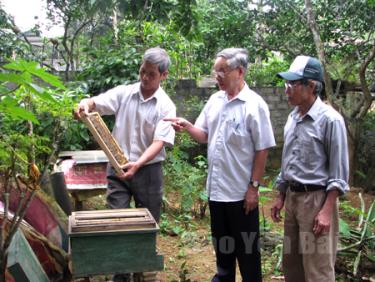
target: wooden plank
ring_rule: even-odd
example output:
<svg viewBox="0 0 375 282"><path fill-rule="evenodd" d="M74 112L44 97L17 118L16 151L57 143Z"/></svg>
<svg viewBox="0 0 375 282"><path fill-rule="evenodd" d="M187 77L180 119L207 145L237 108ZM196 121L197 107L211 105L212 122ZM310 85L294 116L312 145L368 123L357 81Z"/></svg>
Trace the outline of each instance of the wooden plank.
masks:
<svg viewBox="0 0 375 282"><path fill-rule="evenodd" d="M125 156L123 151L111 133L101 117L97 112L93 112L81 118L84 123L88 127L94 138L98 143L101 148L105 153L114 169L115 169L117 173L122 174L123 172L121 166L125 165L128 161Z"/></svg>
<svg viewBox="0 0 375 282"><path fill-rule="evenodd" d="M140 220L137 218L129 218L125 220L119 220L121 219L115 220L110 220L112 221L105 220L107 221L99 220L80 221L76 222L75 228L76 227L87 225L104 225L102 226L109 225L127 225L131 224L135 222L139 224L153 224L154 222L150 220Z"/></svg>
<svg viewBox="0 0 375 282"><path fill-rule="evenodd" d="M38 259L20 229L18 229L14 236L10 245L7 266L9 271L15 280L15 281L30 282L48 282L49 279L39 262Z"/></svg>
<svg viewBox="0 0 375 282"><path fill-rule="evenodd" d="M109 213L117 212L130 213L140 212L143 213L148 214L149 212L147 208L124 208L120 209L111 209L95 210L91 210L76 212L77 215L86 214L92 214Z"/></svg>
<svg viewBox="0 0 375 282"><path fill-rule="evenodd" d="M117 209L111 210L87 211L73 212L69 219L69 230L70 234L86 232L105 232L118 230L118 231L146 229L149 230L156 230L159 228L148 209L141 208L139 209Z"/></svg>
<svg viewBox="0 0 375 282"><path fill-rule="evenodd" d="M125 216L119 214L119 215L113 214L115 215L107 215L109 214L100 216L88 217L90 216L76 217L75 220L77 222L83 221L81 222L94 220L110 221L114 220L115 221L119 221L124 220L124 221L132 219L136 219L141 221L144 220L153 220L152 218L138 215L134 216L127 215Z"/></svg>
<svg viewBox="0 0 375 282"><path fill-rule="evenodd" d="M76 215L75 218L76 220L87 219L101 219L120 218L135 218L133 217L142 218L148 218L148 216L143 213L129 213L125 214L120 212L118 213L114 212L114 213L93 214L84 214Z"/></svg>
<svg viewBox="0 0 375 282"><path fill-rule="evenodd" d="M133 225L129 225L125 226L121 225L122 226L111 225L103 226L97 227L99 226L84 226L80 227L72 228L72 232L76 232L73 234L84 233L90 233L90 232L94 234L104 233L109 231L113 232L114 231L121 233L121 232L130 231L137 231L137 230L141 231L152 230L156 230L154 225L146 226L143 224L134 223Z"/></svg>
<svg viewBox="0 0 375 282"><path fill-rule="evenodd" d="M155 223L152 221L140 221L136 219L129 219L125 221L109 221L111 222L105 221L89 221L79 222L72 227L77 228L84 226L104 226L121 225L125 226L130 225L136 223L140 225L151 225L155 226Z"/></svg>
<svg viewBox="0 0 375 282"><path fill-rule="evenodd" d="M122 217L139 216L143 216L152 217L152 216L148 210L144 208L130 208L128 209L109 209L105 210L85 211L80 211L72 212L72 217L75 218L87 218L99 216L99 217L104 216L109 216L113 215L117 217L121 216Z"/></svg>

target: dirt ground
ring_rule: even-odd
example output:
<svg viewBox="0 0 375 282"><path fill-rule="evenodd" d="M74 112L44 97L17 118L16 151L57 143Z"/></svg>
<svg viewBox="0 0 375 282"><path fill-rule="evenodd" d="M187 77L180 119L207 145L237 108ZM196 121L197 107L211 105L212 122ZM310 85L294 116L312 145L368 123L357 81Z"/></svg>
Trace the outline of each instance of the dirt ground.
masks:
<svg viewBox="0 0 375 282"><path fill-rule="evenodd" d="M210 281L215 272L215 256L210 239L209 218L202 220L194 220L194 227L183 235L184 239L179 236L171 236L167 234L160 234L158 237L157 247L159 252L164 256L164 271L158 273L159 280L163 282L181 281L186 282L203 282ZM262 253L262 259L265 282L278 281L284 281L283 277L274 270L278 257L274 252L268 250ZM342 200L343 204L355 207L360 207L360 200L357 194L361 192L367 210L374 199L375 195L363 193L360 188L352 188L345 198L347 200ZM262 209L267 220L270 220L270 209L275 192L270 192L266 195L269 199L264 205ZM95 282L110 281L110 277L102 277L92 277L90 281ZM282 224L271 224L270 230L282 230ZM340 210L341 216L350 219L351 215L345 214ZM371 279L362 281L375 281L375 272ZM356 215L352 215L352 220L356 222ZM239 273L238 273L236 281L241 281ZM342 281L351 281L344 278Z"/></svg>

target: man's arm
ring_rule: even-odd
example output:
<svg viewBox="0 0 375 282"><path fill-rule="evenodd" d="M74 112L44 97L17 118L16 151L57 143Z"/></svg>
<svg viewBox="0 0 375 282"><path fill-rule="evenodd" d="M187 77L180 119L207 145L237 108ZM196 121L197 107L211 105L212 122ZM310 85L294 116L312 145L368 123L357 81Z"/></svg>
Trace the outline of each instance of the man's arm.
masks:
<svg viewBox="0 0 375 282"><path fill-rule="evenodd" d="M272 206L271 211L271 217L274 222L280 222L282 218L281 213L281 211L284 205L286 194L288 187L287 181L284 180L283 176L283 172L281 169L281 171L277 177L276 181L275 186L279 192L279 193Z"/></svg>
<svg viewBox="0 0 375 282"><path fill-rule="evenodd" d="M208 139L208 134L204 131L196 127L190 122L183 118L167 118L163 120L172 122L172 125L175 130L179 132L186 130L192 138L199 143L207 143Z"/></svg>
<svg viewBox="0 0 375 282"><path fill-rule="evenodd" d="M322 208L317 215L314 220L313 233L318 236L324 233L328 233L331 225L332 214L334 205L335 204L340 193L339 190L335 189L336 190L331 190L327 192L327 196L324 204Z"/></svg>
<svg viewBox="0 0 375 282"><path fill-rule="evenodd" d="M265 166L267 158L268 153L268 149L263 149L265 150L256 151L254 158L252 172L252 178L251 180L259 182L262 178L264 174ZM259 194L258 188L256 188L252 187L250 183L245 196L244 204L245 212L247 214L258 206Z"/></svg>
<svg viewBox="0 0 375 282"><path fill-rule="evenodd" d="M133 177L134 175L138 170L140 168L146 164L146 163L155 158L162 149L164 145L164 141L158 140L154 140L152 144L150 145L136 162L130 162L124 165L123 168L125 171L122 175L118 176L125 179L129 179Z"/></svg>
<svg viewBox="0 0 375 282"><path fill-rule="evenodd" d="M286 194L280 191L272 206L271 211L271 217L274 222L280 222L282 218L281 213L280 213L284 205Z"/></svg>
<svg viewBox="0 0 375 282"><path fill-rule="evenodd" d="M348 151L346 130L345 125L343 120L334 120L327 127L325 141L329 162L329 177L327 185L326 198L325 203L317 215L314 220L313 233L318 236L329 231L331 225L333 209L338 197L349 190L348 182L349 174L349 168Z"/></svg>

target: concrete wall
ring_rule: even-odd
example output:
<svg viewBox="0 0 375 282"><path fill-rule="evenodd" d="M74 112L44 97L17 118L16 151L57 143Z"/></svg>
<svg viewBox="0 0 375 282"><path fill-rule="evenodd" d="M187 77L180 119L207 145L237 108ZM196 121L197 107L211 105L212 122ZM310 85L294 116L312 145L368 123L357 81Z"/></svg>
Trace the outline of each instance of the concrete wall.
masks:
<svg viewBox="0 0 375 282"><path fill-rule="evenodd" d="M268 163L271 168L277 169L280 165L282 145L283 145L283 129L288 115L292 109L288 105L286 96L284 92L284 88L276 87L261 87L257 88L250 88L263 97L268 105L270 112L272 124L277 145L276 147L270 151ZM175 90L176 90L175 95L173 99L177 107L177 115L182 116L188 119L192 122L194 122L201 110L201 106L205 104L210 95L217 91L217 88L213 85L212 81L198 86L195 80L181 80L177 82Z"/></svg>

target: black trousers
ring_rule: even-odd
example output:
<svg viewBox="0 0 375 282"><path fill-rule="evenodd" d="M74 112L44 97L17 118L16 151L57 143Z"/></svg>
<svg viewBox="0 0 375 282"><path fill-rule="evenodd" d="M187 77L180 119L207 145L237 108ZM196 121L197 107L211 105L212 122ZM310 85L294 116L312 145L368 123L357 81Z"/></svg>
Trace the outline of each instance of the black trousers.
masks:
<svg viewBox="0 0 375 282"><path fill-rule="evenodd" d="M159 222L160 216L163 192L163 180L162 163L158 162L140 168L130 180L123 180L117 177L113 168L108 167L107 172L108 187L107 192L107 204L111 209L129 208L131 199L133 197L137 208L148 208L157 223Z"/></svg>
<svg viewBox="0 0 375 282"><path fill-rule="evenodd" d="M243 207L244 201L232 202L221 202L209 201L209 205L211 218L211 228L213 243L216 255L217 272L211 282L235 282L236 268L236 260L238 261L240 272L242 277L242 281L247 282L257 282L262 281L260 248L259 243L259 212L258 208L252 210L247 216Z"/></svg>

